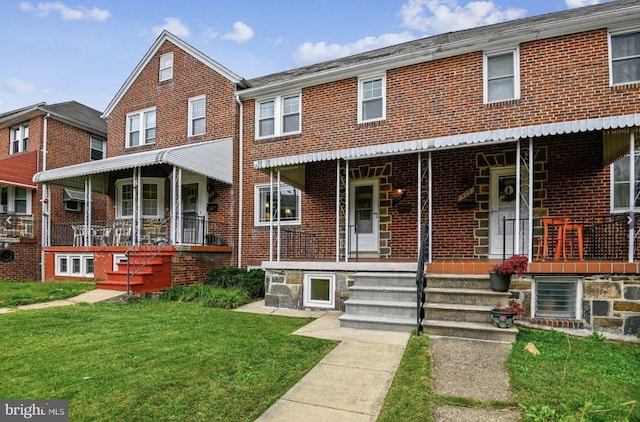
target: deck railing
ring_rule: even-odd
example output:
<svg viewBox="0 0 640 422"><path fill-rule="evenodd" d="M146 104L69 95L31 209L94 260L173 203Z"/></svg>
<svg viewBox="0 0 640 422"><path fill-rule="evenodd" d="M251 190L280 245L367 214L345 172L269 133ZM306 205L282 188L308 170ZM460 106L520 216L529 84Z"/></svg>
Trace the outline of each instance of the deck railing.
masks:
<svg viewBox="0 0 640 422"><path fill-rule="evenodd" d="M316 233L310 231L307 226L297 226L295 227L281 227L281 237L282 245L280 254L282 259L310 260L313 259L323 259L332 257L328 246L321 236Z"/></svg>
<svg viewBox="0 0 640 422"><path fill-rule="evenodd" d="M417 319L416 334L419 334L422 330L422 322L425 316L424 305L426 301L426 295L425 291L427 280L426 275L425 262L427 261L429 254L429 226L425 224L422 230L422 236L419 247L416 277L417 299Z"/></svg>

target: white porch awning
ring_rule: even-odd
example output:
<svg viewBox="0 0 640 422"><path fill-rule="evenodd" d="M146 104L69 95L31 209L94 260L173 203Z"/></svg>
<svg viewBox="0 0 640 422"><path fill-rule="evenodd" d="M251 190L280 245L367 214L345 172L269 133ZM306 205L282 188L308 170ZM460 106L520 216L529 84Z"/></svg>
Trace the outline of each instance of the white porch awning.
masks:
<svg viewBox="0 0 640 422"><path fill-rule="evenodd" d="M50 183L64 185L72 187L78 187L79 178L107 173L114 171L158 164L166 164L175 166L232 185L233 175L233 142L231 138L199 143L137 153L113 157L45 171L36 173L33 177L33 181L37 183Z"/></svg>

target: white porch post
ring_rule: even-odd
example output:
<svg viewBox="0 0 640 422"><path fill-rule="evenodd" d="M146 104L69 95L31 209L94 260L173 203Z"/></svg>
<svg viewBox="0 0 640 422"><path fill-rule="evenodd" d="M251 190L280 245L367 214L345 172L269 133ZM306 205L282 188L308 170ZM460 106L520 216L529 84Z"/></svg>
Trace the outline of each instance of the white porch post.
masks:
<svg viewBox="0 0 640 422"><path fill-rule="evenodd" d="M178 232L176 224L177 224L177 209L176 205L177 189L177 170L175 166L173 166L172 173L171 199L171 234L171 244L176 246L177 232Z"/></svg>
<svg viewBox="0 0 640 422"><path fill-rule="evenodd" d="M273 222L274 212L273 189L273 171L274 170L270 169L269 198L269 261L273 261L274 244L273 233Z"/></svg>
<svg viewBox="0 0 640 422"><path fill-rule="evenodd" d="M350 213L350 188L349 184L350 180L349 160L346 160L345 167L345 262L349 262L350 246L351 240L350 223L349 219Z"/></svg>
<svg viewBox="0 0 640 422"><path fill-rule="evenodd" d="M46 277L45 272L45 253L44 248L50 245L50 215L49 196L47 191L49 187L45 184L42 185L41 200L42 205L41 228L41 258L40 263L41 277L41 281L45 281Z"/></svg>
<svg viewBox="0 0 640 422"><path fill-rule="evenodd" d="M429 230L429 249L428 262L432 262L432 238L433 228L432 230L433 222L433 214L432 201L433 193L432 186L433 188L432 165L432 154L430 150L428 153L428 208Z"/></svg>
<svg viewBox="0 0 640 422"><path fill-rule="evenodd" d="M90 177L86 177L84 181L84 198L85 202L84 213L84 225L85 229L83 233L83 244L86 246L91 246L91 242L92 238L91 233L91 208L90 204L91 188L91 181Z"/></svg>
<svg viewBox="0 0 640 422"><path fill-rule="evenodd" d="M418 251L419 252L421 246L422 238L422 153L418 151L417 176L418 181L417 204L418 213L417 226L418 224L417 231L418 235L417 239L417 243Z"/></svg>
<svg viewBox="0 0 640 422"><path fill-rule="evenodd" d="M177 168L176 181L176 201L175 205L176 211L176 232L177 240L178 244L183 244L183 219L182 196L182 168Z"/></svg>
<svg viewBox="0 0 640 422"><path fill-rule="evenodd" d="M630 153L629 176L629 241L628 262L634 262L635 233L635 161L635 134L633 129L630 130L629 149Z"/></svg>
<svg viewBox="0 0 640 422"><path fill-rule="evenodd" d="M517 198L515 206L514 238L515 242L514 249L514 254L518 255L520 251L520 213L521 191L521 143L519 138L516 143L516 198Z"/></svg>
<svg viewBox="0 0 640 422"><path fill-rule="evenodd" d="M281 256L281 221L280 217L281 205L281 194L280 196L281 188L281 175L280 168L278 168L277 173L277 209L278 213L277 226L277 260L279 263Z"/></svg>
<svg viewBox="0 0 640 422"><path fill-rule="evenodd" d="M534 159L533 138L529 136L529 163L528 161L529 172L528 176L529 182L528 199L529 203L528 212L528 231L527 236L528 242L528 261L532 263L533 257L533 220L534 202L533 204L534 196Z"/></svg>
<svg viewBox="0 0 640 422"><path fill-rule="evenodd" d="M335 247L336 259L335 257L336 262L339 262L339 253L340 247L339 243L340 237L340 159L337 159L336 162L336 234L335 239L336 243Z"/></svg>

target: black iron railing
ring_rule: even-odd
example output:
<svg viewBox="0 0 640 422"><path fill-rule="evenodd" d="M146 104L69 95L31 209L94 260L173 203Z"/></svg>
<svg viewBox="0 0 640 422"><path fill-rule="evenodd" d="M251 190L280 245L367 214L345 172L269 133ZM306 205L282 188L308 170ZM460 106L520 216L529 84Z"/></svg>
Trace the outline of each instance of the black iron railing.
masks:
<svg viewBox="0 0 640 422"><path fill-rule="evenodd" d="M425 314L424 306L426 299L425 287L427 282L425 264L429 254L429 226L424 224L419 249L416 275L417 297L417 320L416 333L419 334L422 330L422 321L424 320Z"/></svg>
<svg viewBox="0 0 640 422"><path fill-rule="evenodd" d="M315 259L322 259L329 258L329 248L326 241L322 237L315 233L310 231L307 226L296 226L294 227L288 226L286 227L281 227L281 249L280 253L282 259L310 260Z"/></svg>

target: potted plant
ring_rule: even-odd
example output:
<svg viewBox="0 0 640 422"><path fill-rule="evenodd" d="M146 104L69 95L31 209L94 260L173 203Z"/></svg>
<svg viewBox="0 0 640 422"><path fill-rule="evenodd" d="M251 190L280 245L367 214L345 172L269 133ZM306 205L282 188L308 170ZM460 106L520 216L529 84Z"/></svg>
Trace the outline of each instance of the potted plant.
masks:
<svg viewBox="0 0 640 422"><path fill-rule="evenodd" d="M516 273L519 278L528 269L528 259L526 256L518 255L514 255L498 264L496 264L490 274L491 287L493 291L502 292L508 292L512 274Z"/></svg>
<svg viewBox="0 0 640 422"><path fill-rule="evenodd" d="M514 319L518 316L522 315L525 311L519 302L513 301L509 306L503 307L499 301L496 305L491 311L491 318L494 325L500 328L508 328L512 326Z"/></svg>

